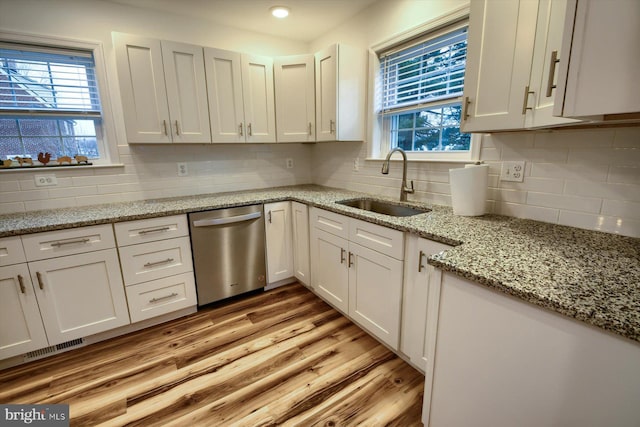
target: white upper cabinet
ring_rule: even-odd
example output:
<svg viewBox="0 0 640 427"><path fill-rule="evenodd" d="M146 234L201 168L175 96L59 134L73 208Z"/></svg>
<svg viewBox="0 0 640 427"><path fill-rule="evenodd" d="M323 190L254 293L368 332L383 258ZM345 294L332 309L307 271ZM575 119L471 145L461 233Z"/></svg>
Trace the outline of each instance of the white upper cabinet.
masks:
<svg viewBox="0 0 640 427"><path fill-rule="evenodd" d="M316 98L316 141L328 141L349 140L362 141L364 137L365 85L364 80L366 60L366 53L344 45L335 44L315 54Z"/></svg>
<svg viewBox="0 0 640 427"><path fill-rule="evenodd" d="M274 60L274 68L277 134L277 142L306 142L315 141L315 82L314 55L297 55L286 57L279 57Z"/></svg>
<svg viewBox="0 0 640 427"><path fill-rule="evenodd" d="M562 125L580 122L576 120L553 116L558 69L559 63L567 60L562 50L562 41L567 5L567 0L539 0L537 23L530 80L525 117L525 128L531 128L544 127L556 125Z"/></svg>
<svg viewBox="0 0 640 427"><path fill-rule="evenodd" d="M534 42L538 1L533 0L511 1L477 0L470 3L470 19L468 37L468 47L464 89L465 103L465 119L461 125L463 132L515 129L524 128L523 104L527 89L532 61L532 50Z"/></svg>
<svg viewBox="0 0 640 427"><path fill-rule="evenodd" d="M208 91L210 120L214 142L276 142L275 106L273 80L273 59L212 48L205 48L205 63Z"/></svg>
<svg viewBox="0 0 640 427"><path fill-rule="evenodd" d="M591 119L604 120L623 118L640 119L640 84L637 73L640 68L640 51L637 44L640 39L640 2L636 0L569 0L562 46L566 60L559 63L558 76L558 84L554 114L566 117L587 117ZM632 114L632 117L618 116L625 114Z"/></svg>
<svg viewBox="0 0 640 427"><path fill-rule="evenodd" d="M467 62L465 77L465 117L461 126L465 132L477 132L560 126L577 122L567 119L553 117L556 59L561 57L561 45L566 7L566 0L528 0L512 1L481 0L471 2Z"/></svg>
<svg viewBox="0 0 640 427"><path fill-rule="evenodd" d="M202 48L197 46L155 40L150 38L114 33L114 41L127 138L130 143L211 142L206 93L206 86Z"/></svg>
<svg viewBox="0 0 640 427"><path fill-rule="evenodd" d="M241 53L211 48L205 48L205 64L209 105L209 111L213 142L245 142L244 105L242 92Z"/></svg>
<svg viewBox="0 0 640 427"><path fill-rule="evenodd" d="M276 142L275 102L274 95L273 62L271 58L242 54L241 58L242 66L242 78L245 118L246 122L246 142Z"/></svg>

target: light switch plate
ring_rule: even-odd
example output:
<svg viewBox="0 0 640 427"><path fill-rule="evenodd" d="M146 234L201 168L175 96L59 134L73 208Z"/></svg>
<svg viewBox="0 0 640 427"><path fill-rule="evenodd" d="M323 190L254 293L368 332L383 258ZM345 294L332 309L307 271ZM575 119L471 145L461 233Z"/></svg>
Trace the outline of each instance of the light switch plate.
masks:
<svg viewBox="0 0 640 427"><path fill-rule="evenodd" d="M525 161L504 161L502 164L501 174L500 175L500 180L504 181L523 182L524 177L525 165Z"/></svg>

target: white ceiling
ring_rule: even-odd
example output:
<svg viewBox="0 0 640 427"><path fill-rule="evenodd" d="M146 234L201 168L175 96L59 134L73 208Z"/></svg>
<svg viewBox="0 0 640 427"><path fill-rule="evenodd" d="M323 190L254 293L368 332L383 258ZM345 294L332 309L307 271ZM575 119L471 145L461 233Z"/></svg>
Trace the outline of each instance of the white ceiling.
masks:
<svg viewBox="0 0 640 427"><path fill-rule="evenodd" d="M309 42L319 37L349 18L355 15L377 0L177 0L106 0L116 3L154 10L174 14L203 19L233 27L291 39L304 42ZM271 16L269 9L276 5L283 5L289 7L291 11L290 15L284 19L278 19Z"/></svg>

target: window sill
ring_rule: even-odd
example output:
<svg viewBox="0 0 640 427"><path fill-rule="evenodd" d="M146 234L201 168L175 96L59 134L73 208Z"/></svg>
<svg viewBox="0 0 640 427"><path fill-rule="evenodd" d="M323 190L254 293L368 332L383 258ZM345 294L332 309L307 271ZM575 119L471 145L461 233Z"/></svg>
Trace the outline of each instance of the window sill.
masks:
<svg viewBox="0 0 640 427"><path fill-rule="evenodd" d="M478 160L466 159L426 159L414 158L408 157L407 161L411 163L415 162L434 163L454 163L473 164L478 162ZM385 158L377 158L369 157L364 160L367 161L378 161L382 162L385 161ZM391 158L390 161L393 162L403 162L402 158Z"/></svg>
<svg viewBox="0 0 640 427"><path fill-rule="evenodd" d="M31 167L27 166L20 168L0 168L0 173L12 173L16 172L21 173L27 172L38 173L54 173L57 171L65 170L63 171L72 170L82 171L87 170L101 169L116 168L124 168L125 164L121 164L97 164L81 166L67 166L45 167Z"/></svg>

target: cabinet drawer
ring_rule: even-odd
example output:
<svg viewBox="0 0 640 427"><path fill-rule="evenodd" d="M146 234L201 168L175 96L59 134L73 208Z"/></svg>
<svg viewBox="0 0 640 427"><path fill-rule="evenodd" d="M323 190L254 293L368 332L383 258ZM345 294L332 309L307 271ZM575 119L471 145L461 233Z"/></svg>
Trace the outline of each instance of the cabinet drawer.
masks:
<svg viewBox="0 0 640 427"><path fill-rule="evenodd" d="M119 248L122 269L125 285L131 285L157 279L168 276L193 271L190 243L188 236L174 239L170 239L146 244L135 245Z"/></svg>
<svg viewBox="0 0 640 427"><path fill-rule="evenodd" d="M20 263L26 262L26 260L21 239L19 236L14 236L0 239L0 266L5 266Z"/></svg>
<svg viewBox="0 0 640 427"><path fill-rule="evenodd" d="M195 306L197 303L194 277L192 272L189 272L127 287L126 290L130 316L132 322L137 322L188 307Z"/></svg>
<svg viewBox="0 0 640 427"><path fill-rule="evenodd" d="M356 219L351 218L349 225L349 240L353 242L399 260L404 259L404 233L400 231Z"/></svg>
<svg viewBox="0 0 640 427"><path fill-rule="evenodd" d="M178 237L188 236L189 232L188 223L186 215L177 215L173 216L115 223L114 227L117 241L119 247L149 242L168 239Z"/></svg>
<svg viewBox="0 0 640 427"><path fill-rule="evenodd" d="M104 224L95 226L83 227L72 229L38 233L22 236L22 241L27 260L32 261L107 249L115 247L115 241L111 224Z"/></svg>
<svg viewBox="0 0 640 427"><path fill-rule="evenodd" d="M344 238L348 238L348 231L349 217L343 215L317 208L311 208L310 226Z"/></svg>

